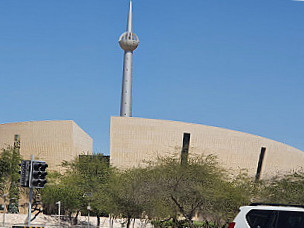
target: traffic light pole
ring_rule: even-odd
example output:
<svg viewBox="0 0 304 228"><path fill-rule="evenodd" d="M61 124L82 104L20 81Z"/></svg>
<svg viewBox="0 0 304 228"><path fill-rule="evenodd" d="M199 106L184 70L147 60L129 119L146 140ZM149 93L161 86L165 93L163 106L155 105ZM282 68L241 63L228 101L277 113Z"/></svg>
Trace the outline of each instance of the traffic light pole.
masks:
<svg viewBox="0 0 304 228"><path fill-rule="evenodd" d="M28 219L27 226L31 227L30 226L31 218L31 205L32 201L33 189L34 188L30 187L29 198L28 214Z"/></svg>
<svg viewBox="0 0 304 228"><path fill-rule="evenodd" d="M33 168L32 164L34 159L34 155L31 155L31 166L30 170L29 183L29 190L30 188L29 197L28 212L28 219L27 226L30 227L31 217L31 208L32 202L33 188L31 184L32 176L32 170Z"/></svg>

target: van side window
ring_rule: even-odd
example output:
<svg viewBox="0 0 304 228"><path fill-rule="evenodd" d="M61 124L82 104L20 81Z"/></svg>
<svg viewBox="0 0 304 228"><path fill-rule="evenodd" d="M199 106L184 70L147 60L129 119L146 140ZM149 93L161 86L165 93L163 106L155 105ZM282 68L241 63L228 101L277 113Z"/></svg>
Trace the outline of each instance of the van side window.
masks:
<svg viewBox="0 0 304 228"><path fill-rule="evenodd" d="M304 212L288 211L279 211L278 213L278 217L277 228L304 228Z"/></svg>
<svg viewBox="0 0 304 228"><path fill-rule="evenodd" d="M274 228L275 222L275 212L271 210L252 210L246 215L246 219L248 223L251 228ZM288 228L286 227L285 227L283 228Z"/></svg>

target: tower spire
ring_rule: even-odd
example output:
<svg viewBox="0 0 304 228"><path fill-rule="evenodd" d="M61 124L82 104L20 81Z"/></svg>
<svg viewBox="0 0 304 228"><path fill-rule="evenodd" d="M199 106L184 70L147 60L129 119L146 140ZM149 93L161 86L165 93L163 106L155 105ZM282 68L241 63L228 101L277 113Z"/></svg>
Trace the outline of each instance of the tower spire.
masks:
<svg viewBox="0 0 304 228"><path fill-rule="evenodd" d="M128 17L127 28L127 32L131 32L132 34L132 0L130 0L129 5L129 12Z"/></svg>
<svg viewBox="0 0 304 228"><path fill-rule="evenodd" d="M139 43L139 40L135 33L133 33L132 28L132 0L130 0L129 5L129 11L127 25L127 31L122 34L119 39L119 43L120 47L124 50L124 54L123 75L122 88L121 99L121 103L120 116L129 117L133 116L132 115L132 68L133 56L133 52L137 47Z"/></svg>

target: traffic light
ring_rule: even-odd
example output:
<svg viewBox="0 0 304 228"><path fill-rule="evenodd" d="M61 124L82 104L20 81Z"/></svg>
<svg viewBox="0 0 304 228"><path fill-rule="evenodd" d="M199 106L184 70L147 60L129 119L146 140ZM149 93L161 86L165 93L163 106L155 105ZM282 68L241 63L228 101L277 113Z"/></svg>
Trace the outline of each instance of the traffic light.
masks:
<svg viewBox="0 0 304 228"><path fill-rule="evenodd" d="M47 176L46 168L49 166L43 161L34 161L36 160L32 161L32 168L31 179L31 183L30 187L37 188L44 188L44 186L46 183L46 174Z"/></svg>
<svg viewBox="0 0 304 228"><path fill-rule="evenodd" d="M20 186L23 187L29 187L30 171L31 161L29 160L22 160L20 164L19 163L20 168L21 168L19 172L20 176L19 183L20 181Z"/></svg>

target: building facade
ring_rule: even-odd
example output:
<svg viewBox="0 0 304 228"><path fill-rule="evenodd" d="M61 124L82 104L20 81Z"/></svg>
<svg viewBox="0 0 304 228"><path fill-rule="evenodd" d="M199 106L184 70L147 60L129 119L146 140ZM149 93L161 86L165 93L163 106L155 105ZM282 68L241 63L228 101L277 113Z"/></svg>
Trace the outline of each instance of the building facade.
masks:
<svg viewBox="0 0 304 228"><path fill-rule="evenodd" d="M0 124L0 148L6 148L14 145L14 135L20 135L20 154L24 160L31 159L31 155L33 154L36 160L42 160L47 162L50 170L60 170L60 166L63 161L70 161L79 155L84 154L92 154L93 139L72 120L60 120L58 121L35 121L23 122Z"/></svg>
<svg viewBox="0 0 304 228"><path fill-rule="evenodd" d="M187 139L189 147L187 152L189 157L199 155L207 155L212 154L217 156L221 166L237 174L242 169L247 170L249 175L253 176L258 173L261 178L266 178L280 173L284 173L300 169L304 166L304 152L282 143L262 137L254 135L226 129L196 124L172 121L139 118L117 117L111 117L110 142L110 160L112 165L122 169L126 169L139 166L143 166L149 161L154 161L159 157L181 157L181 153Z"/></svg>

